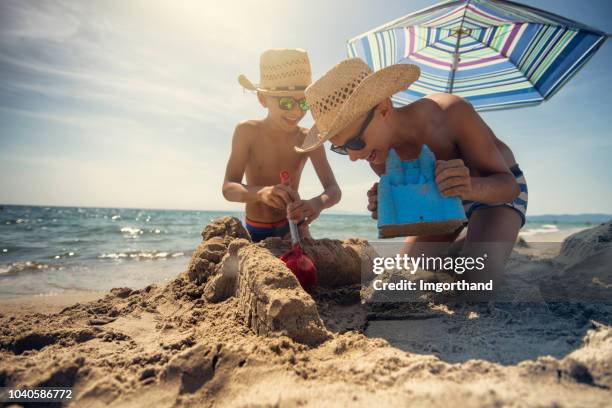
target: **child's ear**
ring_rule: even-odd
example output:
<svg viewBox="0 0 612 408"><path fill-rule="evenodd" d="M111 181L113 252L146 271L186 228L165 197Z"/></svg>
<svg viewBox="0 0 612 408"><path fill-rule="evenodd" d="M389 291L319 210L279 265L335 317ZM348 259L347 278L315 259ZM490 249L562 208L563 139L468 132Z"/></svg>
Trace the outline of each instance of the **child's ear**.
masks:
<svg viewBox="0 0 612 408"><path fill-rule="evenodd" d="M262 106L262 107L267 108L267 99L265 95L259 92L257 92L257 96L259 101Z"/></svg>
<svg viewBox="0 0 612 408"><path fill-rule="evenodd" d="M379 103L378 108L377 108L382 116L385 117L390 113L393 108L393 106L390 98L386 98L386 99Z"/></svg>

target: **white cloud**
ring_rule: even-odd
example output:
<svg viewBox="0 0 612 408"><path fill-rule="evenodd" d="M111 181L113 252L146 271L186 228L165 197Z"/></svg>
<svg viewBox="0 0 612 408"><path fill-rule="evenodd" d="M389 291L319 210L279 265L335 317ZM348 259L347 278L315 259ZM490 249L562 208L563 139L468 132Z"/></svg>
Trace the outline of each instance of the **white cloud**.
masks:
<svg viewBox="0 0 612 408"><path fill-rule="evenodd" d="M5 39L10 37L14 38L41 39L48 41L60 41L70 37L79 29L80 25L79 17L73 4L61 1L50 1L28 2L16 0L5 0L0 3L0 15L4 16L1 20L0 33Z"/></svg>

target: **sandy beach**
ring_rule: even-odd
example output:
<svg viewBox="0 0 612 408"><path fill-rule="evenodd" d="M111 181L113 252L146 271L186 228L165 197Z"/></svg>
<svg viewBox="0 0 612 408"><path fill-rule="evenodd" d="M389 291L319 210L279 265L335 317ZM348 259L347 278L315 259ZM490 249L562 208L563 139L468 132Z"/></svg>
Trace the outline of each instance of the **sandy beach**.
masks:
<svg viewBox="0 0 612 408"><path fill-rule="evenodd" d="M24 296L9 298L0 300L0 310L3 315L19 316L39 313L44 314L51 314L56 313L69 306L78 303L90 302L104 297L107 292L91 291L72 291L59 294Z"/></svg>
<svg viewBox="0 0 612 408"><path fill-rule="evenodd" d="M319 1L158 1L0 0L0 407L249 408L433 407L470 408L612 408L612 243L611 134L612 1L503 0Z"/></svg>
<svg viewBox="0 0 612 408"><path fill-rule="evenodd" d="M143 289L116 288L108 292L77 292L51 296L24 297L0 301L0 387L73 387L76 395L70 406L344 406L446 406L452 403L466 406L609 406L612 376L612 276L610 271L612 222L573 234L554 250L543 251L534 244L518 245L507 267L503 301L471 303L429 301L418 303L384 304L360 302L361 260L373 256L371 246L364 240L319 240L305 246L319 267L320 288L312 297L302 290L292 274L276 257L288 244L274 239L251 245L239 221L228 217L207 226L187 268L167 285L150 285Z"/></svg>

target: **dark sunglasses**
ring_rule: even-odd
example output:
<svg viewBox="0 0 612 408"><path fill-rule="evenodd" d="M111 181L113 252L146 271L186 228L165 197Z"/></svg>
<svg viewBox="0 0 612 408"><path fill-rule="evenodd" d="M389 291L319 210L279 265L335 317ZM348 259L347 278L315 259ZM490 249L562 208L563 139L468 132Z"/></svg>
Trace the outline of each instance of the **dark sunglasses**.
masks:
<svg viewBox="0 0 612 408"><path fill-rule="evenodd" d="M274 96L272 97L278 100L278 105L280 109L289 111L293 109L296 103L301 111L305 112L309 110L309 105L305 97L299 100L292 97L280 97Z"/></svg>
<svg viewBox="0 0 612 408"><path fill-rule="evenodd" d="M336 146L332 144L330 148L333 152L344 155L349 155L348 150L361 150L365 147L366 143L362 139L363 134L367 128L374 117L375 107L369 111L367 116L365 120L357 134L353 137L348 140L344 145L340 146Z"/></svg>

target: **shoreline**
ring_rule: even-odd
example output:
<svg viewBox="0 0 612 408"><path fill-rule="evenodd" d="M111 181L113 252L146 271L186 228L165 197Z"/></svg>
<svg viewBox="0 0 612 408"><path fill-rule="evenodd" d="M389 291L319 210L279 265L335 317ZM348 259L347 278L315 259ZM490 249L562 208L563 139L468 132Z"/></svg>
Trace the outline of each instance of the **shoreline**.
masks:
<svg viewBox="0 0 612 408"><path fill-rule="evenodd" d="M54 292L34 294L6 294L0 297L0 314L17 314L22 315L30 313L55 313L75 303L94 301L104 296L109 291L105 289L75 289L62 292ZM546 233L540 233L526 236L518 235L528 243L545 243L556 244L561 243L564 239L573 234L589 229L586 225L585 227L577 227ZM557 255L559 246L555 245L551 250L546 247L530 250L515 248L515 252L528 253L541 259L551 258ZM114 268L147 268L148 264L131 264L129 265L119 265ZM148 282L140 287L129 287L135 290L141 289L149 284L165 284L166 280ZM181 270L177 269L172 275L178 274ZM116 287L122 287L121 282L117 282Z"/></svg>
<svg viewBox="0 0 612 408"><path fill-rule="evenodd" d="M574 227L548 232L540 232L533 234L526 233L519 231L519 237L523 238L526 242L541 243L559 243L564 241L569 236L582 231L592 228L597 226L582 226L580 227Z"/></svg>
<svg viewBox="0 0 612 408"><path fill-rule="evenodd" d="M119 281L107 287L98 288L69 289L62 292L52 291L45 293L17 294L3 293L0 297L0 314L7 310L17 310L20 306L39 313L43 313L47 310L53 310L53 305L60 305L69 306L72 299L76 302L95 300L96 296L100 297L113 287L122 287L126 286L132 289L140 289L150 284L163 284L185 268L179 265L185 265L190 254L186 253L186 257L178 259L155 261L136 261L132 263L103 266L115 271L122 270L134 273L138 270L146 271L149 275L155 274L158 279L147 280L139 286L130 285L125 280ZM587 226L570 228L546 233L539 233L531 235L518 235L528 243L558 244L572 234L589 229ZM554 248L551 252L544 247L531 252L535 255L544 258L555 256L558 246L554 244ZM171 272L164 266L171 267Z"/></svg>

